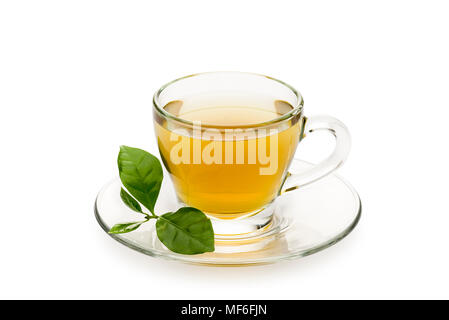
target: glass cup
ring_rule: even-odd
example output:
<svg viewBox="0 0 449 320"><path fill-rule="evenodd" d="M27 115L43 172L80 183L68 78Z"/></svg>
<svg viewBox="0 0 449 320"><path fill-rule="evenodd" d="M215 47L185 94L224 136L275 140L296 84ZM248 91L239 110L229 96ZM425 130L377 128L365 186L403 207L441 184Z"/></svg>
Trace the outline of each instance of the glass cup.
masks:
<svg viewBox="0 0 449 320"><path fill-rule="evenodd" d="M171 178L179 201L184 205L200 209L211 218L217 239L229 239L261 234L270 230L273 226L276 198L286 191L294 190L318 180L334 171L345 161L350 149L350 135L344 124L337 119L327 116L305 117L303 111L303 98L294 88L276 79L259 74L236 72L211 72L191 75L173 81L160 88L154 95L153 110L155 131L162 161ZM331 155L307 171L299 173L288 173L289 166L294 157L298 143L307 135L318 130L324 130L332 134L336 140L335 148Z"/></svg>

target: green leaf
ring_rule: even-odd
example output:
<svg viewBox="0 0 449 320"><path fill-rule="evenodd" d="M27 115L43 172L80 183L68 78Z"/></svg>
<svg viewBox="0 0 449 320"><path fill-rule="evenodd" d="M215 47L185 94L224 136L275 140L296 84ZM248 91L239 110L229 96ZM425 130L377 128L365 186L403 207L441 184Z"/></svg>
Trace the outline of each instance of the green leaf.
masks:
<svg viewBox="0 0 449 320"><path fill-rule="evenodd" d="M162 168L159 161L156 157L145 151L140 149L125 146L121 146L117 161L118 165L120 178L123 184L132 196L147 208L154 214L154 208L160 189L163 177Z"/></svg>
<svg viewBox="0 0 449 320"><path fill-rule="evenodd" d="M108 233L112 234L116 234L127 233L136 230L139 226L148 221L147 219L146 221L134 222L127 223L121 224L117 224L112 227L109 231Z"/></svg>
<svg viewBox="0 0 449 320"><path fill-rule="evenodd" d="M184 207L175 212L170 212L160 216L156 223L156 229L159 240L169 249L172 251L183 254L197 254L214 251L214 233L210 219L202 212L196 208L188 207Z"/></svg>
<svg viewBox="0 0 449 320"><path fill-rule="evenodd" d="M141 207L137 201L133 198L122 188L121 187L120 195L122 200L128 207L134 211L141 213L143 213Z"/></svg>

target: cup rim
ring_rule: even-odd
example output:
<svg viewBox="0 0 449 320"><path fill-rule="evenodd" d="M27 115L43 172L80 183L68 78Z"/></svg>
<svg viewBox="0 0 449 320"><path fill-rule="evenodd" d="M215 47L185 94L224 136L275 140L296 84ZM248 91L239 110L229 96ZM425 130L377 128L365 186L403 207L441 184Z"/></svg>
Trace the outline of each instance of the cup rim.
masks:
<svg viewBox="0 0 449 320"><path fill-rule="evenodd" d="M269 126L287 120L301 112L303 108L304 102L302 95L292 86L282 81L272 77L257 73L234 71L213 71L209 72L204 72L192 74L173 80L165 84L158 89L153 96L153 107L164 117L192 127L197 124L193 121L187 120L176 116L164 110L159 101L160 94L168 87L174 83L188 78L208 74L243 74L263 77L281 84L291 90L297 98L297 102L293 109L283 115L268 121L247 125L218 125L202 124L203 127L216 128L220 129L227 128L251 128Z"/></svg>

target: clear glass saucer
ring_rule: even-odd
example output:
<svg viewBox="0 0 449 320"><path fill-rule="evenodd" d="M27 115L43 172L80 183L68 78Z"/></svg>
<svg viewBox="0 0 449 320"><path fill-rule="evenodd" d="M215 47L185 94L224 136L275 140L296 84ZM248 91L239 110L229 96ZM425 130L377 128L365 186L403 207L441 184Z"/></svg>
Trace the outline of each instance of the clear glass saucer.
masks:
<svg viewBox="0 0 449 320"><path fill-rule="evenodd" d="M216 239L215 252L196 255L184 255L171 252L158 240L153 221L149 221L133 232L122 234L109 234L112 238L130 248L151 256L189 263L205 265L232 266L274 263L281 260L293 259L309 255L324 249L338 242L351 232L357 224L361 215L361 201L355 189L347 182L337 175L333 174L300 189L287 192L278 197L275 202L275 212L273 221L269 228L259 236L230 241ZM142 220L141 214L135 213L123 204L120 197L121 181L117 178L104 186L98 195L95 204L95 216L101 227L107 232L114 224ZM155 210L158 214L176 210L180 207L169 177L165 175ZM294 160L290 168L290 172L299 172L310 168L311 164L298 160Z"/></svg>

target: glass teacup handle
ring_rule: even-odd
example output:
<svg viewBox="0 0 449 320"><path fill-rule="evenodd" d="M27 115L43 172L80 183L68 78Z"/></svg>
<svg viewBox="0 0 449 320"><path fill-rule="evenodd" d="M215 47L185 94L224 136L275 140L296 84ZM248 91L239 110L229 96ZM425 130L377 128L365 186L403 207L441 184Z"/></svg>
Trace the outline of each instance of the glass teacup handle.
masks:
<svg viewBox="0 0 449 320"><path fill-rule="evenodd" d="M346 126L342 122L335 118L328 116L314 116L309 118L305 117L304 132L304 137L316 131L326 131L330 133L335 137L336 143L333 152L325 159L304 172L298 173L288 173L287 178L283 185L281 192L282 193L296 189L314 182L326 176L334 171L344 163L349 153L351 144L351 140L349 132Z"/></svg>

